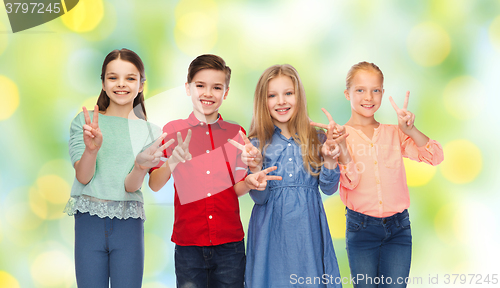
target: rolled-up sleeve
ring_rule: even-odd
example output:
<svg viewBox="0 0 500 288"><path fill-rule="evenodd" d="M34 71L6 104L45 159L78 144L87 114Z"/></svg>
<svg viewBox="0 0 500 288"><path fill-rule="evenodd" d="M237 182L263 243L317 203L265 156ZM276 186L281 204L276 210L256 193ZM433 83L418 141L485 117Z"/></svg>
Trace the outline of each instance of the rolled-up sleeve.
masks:
<svg viewBox="0 0 500 288"><path fill-rule="evenodd" d="M402 142L401 147L403 157L406 157L413 160L420 162L424 162L429 164L435 166L439 164L444 160L444 156L442 147L439 142L431 139L427 142L424 146L418 147L413 140L408 135L403 135L405 136Z"/></svg>

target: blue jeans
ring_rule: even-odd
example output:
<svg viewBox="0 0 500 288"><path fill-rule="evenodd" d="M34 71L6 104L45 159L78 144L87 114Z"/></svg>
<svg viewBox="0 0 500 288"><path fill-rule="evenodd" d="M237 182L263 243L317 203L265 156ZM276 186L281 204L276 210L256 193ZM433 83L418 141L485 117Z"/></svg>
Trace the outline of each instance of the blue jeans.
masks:
<svg viewBox="0 0 500 288"><path fill-rule="evenodd" d="M125 219L119 219L101 218L96 215L92 216L88 213L84 213L76 212L75 217L75 265L77 284L78 288L108 288L110 283L112 288L139 288L142 284L144 261L144 235L143 220L131 218Z"/></svg>
<svg viewBox="0 0 500 288"><path fill-rule="evenodd" d="M373 217L360 213L356 212L347 208L346 217L346 246L354 287L364 288L387 287L406 287L406 280L409 275L411 259L411 254L412 240L409 216L407 209L390 217L382 218Z"/></svg>
<svg viewBox="0 0 500 288"><path fill-rule="evenodd" d="M244 240L238 242L234 242L213 246L185 246L175 245L175 270L177 281L177 287L182 288L222 288L226 287L231 288L244 288L244 275L246 262Z"/></svg>

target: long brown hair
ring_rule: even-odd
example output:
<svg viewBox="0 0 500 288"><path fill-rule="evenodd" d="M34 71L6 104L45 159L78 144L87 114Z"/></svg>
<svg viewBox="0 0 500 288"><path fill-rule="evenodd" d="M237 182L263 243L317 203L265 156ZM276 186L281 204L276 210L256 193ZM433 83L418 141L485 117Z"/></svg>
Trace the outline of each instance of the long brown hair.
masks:
<svg viewBox="0 0 500 288"><path fill-rule="evenodd" d="M104 84L107 65L113 60L120 59L131 63L137 68L140 73L140 82L142 83L146 82L144 65L140 57L134 52L128 49L124 48L120 50L114 50L109 53L106 57L103 63L101 75L101 79ZM142 91L135 97L133 102L134 112L137 117L147 121L147 117L144 102L144 96ZM103 89L98 97L97 104L99 107L99 111L106 111L110 103L110 98Z"/></svg>
<svg viewBox="0 0 500 288"><path fill-rule="evenodd" d="M309 124L310 119L307 113L307 107L305 91L298 73L294 67L288 64L282 65L275 65L266 69L261 76L257 84L254 97L254 110L249 133L249 138L257 138L260 143L259 149L265 153L263 149L271 141L274 131L274 125L267 105L268 99L268 87L270 80L282 76L286 76L290 77L294 85L297 105L295 111L288 122L288 128L294 140L297 144L301 145L301 149L304 166L311 175L317 176L322 165L322 161L319 151L320 143L317 130Z"/></svg>

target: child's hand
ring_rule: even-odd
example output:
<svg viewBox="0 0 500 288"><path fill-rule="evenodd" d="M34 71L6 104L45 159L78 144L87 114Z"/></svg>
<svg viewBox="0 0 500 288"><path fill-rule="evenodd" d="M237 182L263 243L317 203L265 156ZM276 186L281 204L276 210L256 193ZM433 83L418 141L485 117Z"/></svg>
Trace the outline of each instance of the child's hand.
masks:
<svg viewBox="0 0 500 288"><path fill-rule="evenodd" d="M240 129L239 133L244 141L245 145L243 145L232 139L228 139L228 142L234 146L242 151L241 158L243 163L249 167L252 172L256 172L261 170L262 166L262 155L260 150L254 146L242 131Z"/></svg>
<svg viewBox="0 0 500 288"><path fill-rule="evenodd" d="M334 141L336 140L329 140L327 139L321 148L321 153L326 162L326 160L335 160L335 162L340 155L341 151L340 145L339 145Z"/></svg>
<svg viewBox="0 0 500 288"><path fill-rule="evenodd" d="M84 139L84 143L87 149L92 152L97 152L101 146L103 141L103 137L98 124L99 110L98 105L95 105L94 110L93 116L93 120L91 123L90 117L88 111L86 107L82 107L84 115L85 120L85 124L83 126Z"/></svg>
<svg viewBox="0 0 500 288"><path fill-rule="evenodd" d="M168 133L163 133L152 145L140 153L136 157L136 162L139 166L143 170L151 168L157 166L160 161L160 159L163 155L163 151L175 141L174 138L170 140L163 145L161 145L162 141L164 140Z"/></svg>
<svg viewBox="0 0 500 288"><path fill-rule="evenodd" d="M168 163L170 166L172 171L178 163L182 162L183 163L192 159L192 155L189 152L189 143L191 138L191 134L192 134L191 130L189 129L186 137L184 141L182 139L181 133L177 131L177 137L178 143L176 147L174 149L171 156L168 159Z"/></svg>
<svg viewBox="0 0 500 288"><path fill-rule="evenodd" d="M265 169L257 173L248 175L245 179L245 182L250 189L262 191L266 188L268 179L269 180L282 180L282 176L267 175L268 173L277 169L277 168L278 167L274 166Z"/></svg>
<svg viewBox="0 0 500 288"><path fill-rule="evenodd" d="M310 122L311 125L314 126L328 130L327 131L327 140L323 146L330 147L329 151L333 152L332 149L335 149L336 144L346 148L346 139L348 135L346 131L345 127L340 125L335 122L330 114L326 109L322 108L322 112L323 111L327 117L329 121L328 125L323 124L314 122ZM328 156L335 155L329 152Z"/></svg>
<svg viewBox="0 0 500 288"><path fill-rule="evenodd" d="M409 111L407 109L409 98L410 91L407 91L405 100L403 105L403 109L400 109L396 104L391 96L389 96L389 99L398 116L398 123L399 127L403 133L408 134L414 127L414 125L415 115Z"/></svg>

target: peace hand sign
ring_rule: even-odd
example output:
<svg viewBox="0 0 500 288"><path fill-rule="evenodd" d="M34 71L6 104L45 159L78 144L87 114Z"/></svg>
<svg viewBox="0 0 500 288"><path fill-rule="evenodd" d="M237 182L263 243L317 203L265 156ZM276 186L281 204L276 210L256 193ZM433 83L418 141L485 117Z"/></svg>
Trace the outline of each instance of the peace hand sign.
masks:
<svg viewBox="0 0 500 288"><path fill-rule="evenodd" d="M407 91L404 103L403 105L403 109L400 109L396 104L391 96L389 96L389 99L398 116L398 124L400 129L406 134L411 130L414 126L415 115L409 111L407 109L409 98L410 91Z"/></svg>
<svg viewBox="0 0 500 288"><path fill-rule="evenodd" d="M245 183L252 189L262 191L267 187L267 181L270 180L282 180L282 176L267 175L268 173L277 169L277 168L278 167L274 166L265 169L257 173L248 175L245 179Z"/></svg>
<svg viewBox="0 0 500 288"><path fill-rule="evenodd" d="M86 107L82 107L84 115L85 120L85 124L83 126L83 133L84 143L87 149L93 152L97 152L101 146L103 141L103 137L98 125L99 109L98 105L95 105L93 115L93 121L91 122L90 118L89 113Z"/></svg>
<svg viewBox="0 0 500 288"><path fill-rule="evenodd" d="M339 145L343 146L346 145L346 139L348 135L345 129L345 127L340 125L335 122L330 114L326 109L322 108L322 112L323 111L327 117L329 121L328 125L323 124L314 122L310 122L310 125L325 129L327 129L327 139L323 145L321 151L325 159L328 156L334 159L338 158L340 155L340 149Z"/></svg>
<svg viewBox="0 0 500 288"><path fill-rule="evenodd" d="M175 139L172 139L162 145L161 144L167 135L167 133L163 133L152 145L140 153L136 157L136 161L138 165L139 165L141 169L146 169L154 167L159 163L160 159L163 155L163 151L175 141Z"/></svg>
<svg viewBox="0 0 500 288"><path fill-rule="evenodd" d="M168 162L171 167L171 171L173 171L173 167L179 163L181 163L179 162L185 163L187 159L188 161L192 159L192 155L189 152L189 144L191 137L192 133L190 129L189 129L186 137L184 141L182 140L182 136L180 132L177 132L177 139L178 143L176 147L174 149L171 156L168 158Z"/></svg>
<svg viewBox="0 0 500 288"><path fill-rule="evenodd" d="M256 172L256 170L261 170L262 164L262 155L260 150L255 147L240 129L239 133L243 140L246 145L243 145L232 139L228 139L228 142L237 148L242 151L241 158L243 163L249 167L252 172Z"/></svg>

